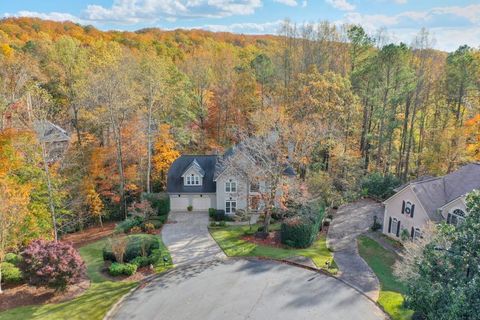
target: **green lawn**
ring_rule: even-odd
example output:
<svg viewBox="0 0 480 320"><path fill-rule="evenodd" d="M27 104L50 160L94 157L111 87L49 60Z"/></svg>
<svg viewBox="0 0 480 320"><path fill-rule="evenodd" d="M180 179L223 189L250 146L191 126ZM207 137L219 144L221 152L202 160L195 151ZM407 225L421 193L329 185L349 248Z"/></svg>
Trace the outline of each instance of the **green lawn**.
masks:
<svg viewBox="0 0 480 320"><path fill-rule="evenodd" d="M327 249L325 236L321 235L309 248L301 249L288 249L271 247L259 245L242 240L245 232L249 230L249 226L229 226L222 228L211 228L209 229L212 236L223 250L227 256L241 256L264 257L275 259L284 259L296 256L302 256L311 258L316 266L325 270L326 262L328 262L333 266L328 271L334 274L337 270L333 260L333 254ZM273 225L271 229L278 229L279 225ZM258 226L252 226L255 231Z"/></svg>
<svg viewBox="0 0 480 320"><path fill-rule="evenodd" d="M358 246L359 252L362 257L372 269L380 281L381 289L378 302L391 317L394 320L408 320L412 317L413 311L403 308L403 294L405 293L406 289L405 285L397 280L396 279L393 274L392 267L395 262L396 258L395 254L387 250L375 241L368 237L364 236L360 236L358 239Z"/></svg>

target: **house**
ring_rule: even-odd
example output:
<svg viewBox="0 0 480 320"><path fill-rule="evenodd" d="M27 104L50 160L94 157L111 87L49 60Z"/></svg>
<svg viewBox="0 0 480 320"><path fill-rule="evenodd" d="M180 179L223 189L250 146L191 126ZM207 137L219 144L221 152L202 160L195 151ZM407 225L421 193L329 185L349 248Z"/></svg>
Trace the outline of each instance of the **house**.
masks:
<svg viewBox="0 0 480 320"><path fill-rule="evenodd" d="M445 221L450 224L457 225L465 219L466 211L465 196L474 189L480 189L480 163L472 163L461 167L457 170L444 176L438 177L426 177L412 181L396 189L396 193L384 202L385 210L383 228L383 233L390 237L398 239L403 234L408 233L409 238L415 238L420 237L427 222L438 222Z"/></svg>
<svg viewBox="0 0 480 320"><path fill-rule="evenodd" d="M34 128L38 139L40 143L45 144L46 150L47 155L46 156L49 163L57 161L62 158L68 146L70 138L65 130L47 120L41 121L34 121Z"/></svg>
<svg viewBox="0 0 480 320"><path fill-rule="evenodd" d="M167 192L170 198L170 206L172 211L184 211L191 205L194 211L204 211L210 208L221 209L225 210L225 214L233 214L240 209L244 210L249 209L258 210L262 208L262 203L259 196L261 191L265 189L265 183L261 182L257 183L252 183L245 178L239 175L227 165L222 160L230 156L235 152L235 148L231 148L223 156L213 155L182 155L172 163L167 176ZM292 168L287 166L283 175L290 177L296 175Z"/></svg>

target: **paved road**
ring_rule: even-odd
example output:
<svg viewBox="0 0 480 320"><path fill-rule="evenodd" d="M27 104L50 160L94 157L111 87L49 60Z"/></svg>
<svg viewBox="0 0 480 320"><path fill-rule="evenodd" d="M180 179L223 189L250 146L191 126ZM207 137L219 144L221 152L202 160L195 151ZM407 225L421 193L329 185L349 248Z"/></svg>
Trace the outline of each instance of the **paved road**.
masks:
<svg viewBox="0 0 480 320"><path fill-rule="evenodd" d="M378 279L363 259L359 256L356 239L358 235L368 232L373 222L373 216L376 216L383 223L383 206L375 201L367 199L363 199L340 207L335 215L328 232L327 241L328 247L334 251L334 259L340 270L339 278L354 286L366 294L375 301L378 300L379 291L380 287Z"/></svg>
<svg viewBox="0 0 480 320"><path fill-rule="evenodd" d="M209 219L207 212L171 212L169 216L169 222L162 228L162 238L165 244L168 248L172 257L174 265L180 265L225 258L225 255L210 235L207 228Z"/></svg>
<svg viewBox="0 0 480 320"><path fill-rule="evenodd" d="M186 265L167 272L125 298L121 306L112 315L112 319L141 319L186 320L196 319L209 320L271 319L282 320L324 319L333 320L382 320L386 318L376 305L357 291L337 280L322 274L292 266L268 261L229 260L217 261Z"/></svg>

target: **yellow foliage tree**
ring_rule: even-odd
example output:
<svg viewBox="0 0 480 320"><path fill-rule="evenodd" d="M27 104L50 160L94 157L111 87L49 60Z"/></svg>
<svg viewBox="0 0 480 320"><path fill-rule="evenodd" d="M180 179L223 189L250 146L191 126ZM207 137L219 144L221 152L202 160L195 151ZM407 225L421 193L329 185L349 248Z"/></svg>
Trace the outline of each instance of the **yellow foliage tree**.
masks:
<svg viewBox="0 0 480 320"><path fill-rule="evenodd" d="M474 117L466 122L465 127L466 125L467 145L466 150L468 155L472 160L476 161L480 161L480 113Z"/></svg>
<svg viewBox="0 0 480 320"><path fill-rule="evenodd" d="M87 207L88 213L95 217L98 217L101 226L103 229L103 224L102 217L103 213L104 205L99 195L95 189L95 183L86 177L84 184L85 196L85 203Z"/></svg>
<svg viewBox="0 0 480 320"><path fill-rule="evenodd" d="M168 169L175 159L176 159L181 155L178 151L175 146L175 142L170 132L170 126L166 124L161 124L154 145L153 165L154 169L153 176L155 180L159 183L162 188L164 188L166 184L166 173Z"/></svg>

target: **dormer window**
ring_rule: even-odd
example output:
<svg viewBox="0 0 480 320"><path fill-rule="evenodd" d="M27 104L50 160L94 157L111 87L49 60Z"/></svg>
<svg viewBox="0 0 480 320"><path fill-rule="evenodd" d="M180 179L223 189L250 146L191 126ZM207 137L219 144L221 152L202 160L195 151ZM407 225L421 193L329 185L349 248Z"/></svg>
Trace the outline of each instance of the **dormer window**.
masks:
<svg viewBox="0 0 480 320"><path fill-rule="evenodd" d="M461 224L465 221L465 213L463 210L459 209L456 209L452 212L448 213L447 218L447 223L452 225L457 226Z"/></svg>
<svg viewBox="0 0 480 320"><path fill-rule="evenodd" d="M197 186L201 185L201 181L200 176L197 175L192 173L192 174L186 176L185 179L185 185L190 186Z"/></svg>

